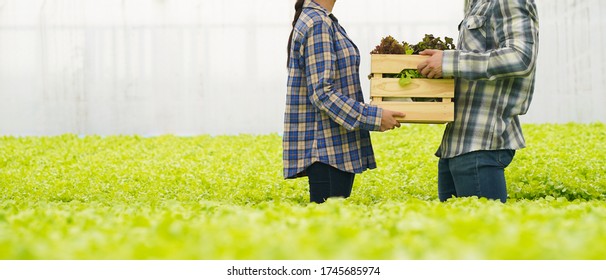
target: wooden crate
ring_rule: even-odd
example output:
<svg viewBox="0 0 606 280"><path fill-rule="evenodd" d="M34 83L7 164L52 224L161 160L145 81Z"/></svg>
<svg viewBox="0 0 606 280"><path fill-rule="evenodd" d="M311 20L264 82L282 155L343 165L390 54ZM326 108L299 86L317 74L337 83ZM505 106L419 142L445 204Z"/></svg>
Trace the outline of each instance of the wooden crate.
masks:
<svg viewBox="0 0 606 280"><path fill-rule="evenodd" d="M404 87L401 87L398 82L399 78L384 78L383 74L395 74L399 73L404 69L416 69L418 64L427 59L427 56L413 55L391 55L373 54L371 57L371 87L370 92L371 104L390 110L404 112L407 117L397 120L403 123L425 123L429 124L433 123L437 124L450 122L454 120L454 79L428 79L424 78L412 79L412 82ZM411 98L437 98L443 101L437 102L412 101Z"/></svg>

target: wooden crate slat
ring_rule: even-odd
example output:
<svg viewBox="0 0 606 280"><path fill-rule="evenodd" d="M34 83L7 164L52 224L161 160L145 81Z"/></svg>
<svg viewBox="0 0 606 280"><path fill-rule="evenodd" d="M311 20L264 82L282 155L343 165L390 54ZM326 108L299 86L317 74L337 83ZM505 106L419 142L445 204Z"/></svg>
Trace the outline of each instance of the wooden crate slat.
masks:
<svg viewBox="0 0 606 280"><path fill-rule="evenodd" d="M371 57L371 73L400 73L404 69L417 69L418 65L429 58L429 56L413 55L394 55L372 54Z"/></svg>
<svg viewBox="0 0 606 280"><path fill-rule="evenodd" d="M454 97L454 79L429 79L423 78L413 79L409 85L402 87L398 84L399 78L383 78L385 74L395 74L399 73L404 69L416 69L418 64L426 60L427 56L411 55L371 55L371 87L370 91L371 103L385 109L402 112L406 113L406 117L397 120L401 122L406 123L440 124L454 121L454 104L452 100ZM439 102L423 101L412 101L412 98L429 98L432 100L438 99Z"/></svg>
<svg viewBox="0 0 606 280"><path fill-rule="evenodd" d="M410 84L403 87L398 84L399 79L395 78L378 78L380 79L373 78L371 81L371 93L372 97L417 97L454 98L454 79L436 79L432 80L428 79L412 79Z"/></svg>
<svg viewBox="0 0 606 280"><path fill-rule="evenodd" d="M441 124L454 121L454 103L430 102L384 102L380 101L378 102L372 102L376 105L382 108L395 111L404 112L406 117L397 119L401 122L414 123Z"/></svg>

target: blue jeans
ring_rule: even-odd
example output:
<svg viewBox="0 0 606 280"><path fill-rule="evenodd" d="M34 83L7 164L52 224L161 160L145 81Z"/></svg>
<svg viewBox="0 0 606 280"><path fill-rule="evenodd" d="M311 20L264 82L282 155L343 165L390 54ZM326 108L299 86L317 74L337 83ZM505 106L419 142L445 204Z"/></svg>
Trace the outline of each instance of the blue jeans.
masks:
<svg viewBox="0 0 606 280"><path fill-rule="evenodd" d="M314 202L320 204L326 201L330 197L341 197L346 198L351 195L352 187L354 182L355 174L339 170L329 165L320 162L316 162L306 169L310 187L310 202Z"/></svg>
<svg viewBox="0 0 606 280"><path fill-rule="evenodd" d="M504 170L511 162L515 154L515 150L497 150L493 151L480 151L472 152L448 159L440 159L438 166L438 193L440 201L445 201L452 197L467 197L474 196L497 200L505 203L507 198L506 184Z"/></svg>

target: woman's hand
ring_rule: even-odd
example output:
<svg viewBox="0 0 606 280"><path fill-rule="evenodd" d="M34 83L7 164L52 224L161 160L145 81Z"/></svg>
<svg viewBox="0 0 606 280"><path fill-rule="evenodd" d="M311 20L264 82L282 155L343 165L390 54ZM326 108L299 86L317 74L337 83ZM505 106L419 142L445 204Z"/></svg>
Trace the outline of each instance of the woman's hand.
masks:
<svg viewBox="0 0 606 280"><path fill-rule="evenodd" d="M396 120L396 116L401 118L405 117L405 114L401 112L392 111L384 109L383 110L381 122L381 132L385 132L385 131L393 129L397 127L400 127L400 123Z"/></svg>

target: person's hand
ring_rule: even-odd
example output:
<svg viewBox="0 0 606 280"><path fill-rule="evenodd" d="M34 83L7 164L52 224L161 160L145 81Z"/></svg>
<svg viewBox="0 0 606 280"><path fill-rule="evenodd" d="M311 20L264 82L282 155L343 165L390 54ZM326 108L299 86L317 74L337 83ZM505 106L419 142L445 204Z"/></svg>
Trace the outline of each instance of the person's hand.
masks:
<svg viewBox="0 0 606 280"><path fill-rule="evenodd" d="M442 69L443 51L439 50L428 49L420 52L419 55L424 55L431 56L424 62L419 64L417 68L420 74L426 77L431 79L438 78L442 78Z"/></svg>
<svg viewBox="0 0 606 280"><path fill-rule="evenodd" d="M401 118L405 117L405 114L401 112L392 111L384 109L383 110L380 131L383 132L393 129L397 127L400 127L400 123L396 120L396 116Z"/></svg>

